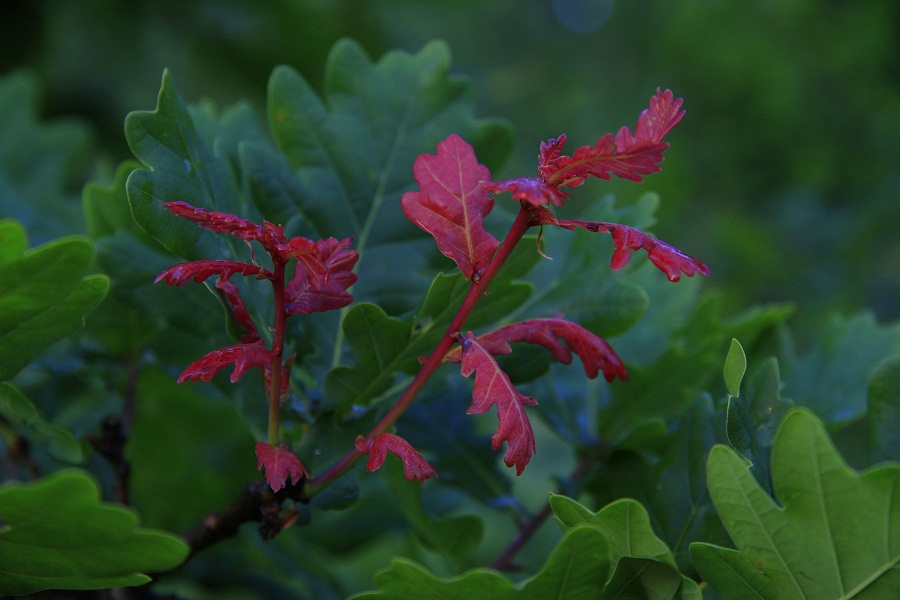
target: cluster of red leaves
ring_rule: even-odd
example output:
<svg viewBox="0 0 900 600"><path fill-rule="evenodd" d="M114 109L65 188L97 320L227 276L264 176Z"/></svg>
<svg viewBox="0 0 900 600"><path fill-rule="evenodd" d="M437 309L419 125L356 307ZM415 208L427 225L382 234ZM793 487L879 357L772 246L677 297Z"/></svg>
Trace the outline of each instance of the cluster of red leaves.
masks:
<svg viewBox="0 0 900 600"><path fill-rule="evenodd" d="M652 262L672 281L678 281L681 275L710 274L707 266L670 245L632 227L613 223L556 219L549 206L561 206L569 195L563 188L575 188L592 176L607 180L614 176L640 183L645 175L659 171L667 143L662 140L684 115L681 99L675 99L671 91L658 91L639 118L634 132L624 126L615 134L604 134L594 145L580 147L570 156L562 153L567 140L565 134L541 144L537 177L528 177L492 182L487 168L479 164L471 146L454 134L438 144L436 155L421 155L414 165L414 176L421 189L403 195L402 204L405 215L422 229L434 236L441 252L455 261L466 278L476 282L493 258L499 243L483 227L483 220L494 205L490 195L509 191L528 213L530 226L554 225L569 230L579 228L611 234L615 249L610 265L614 271L625 266L633 250L644 249ZM544 345L560 363L571 364L573 352L581 358L586 374L593 379L602 372L607 382L615 378L628 379L624 365L606 341L574 323L557 318L518 322L477 337L456 335L460 345L445 356L445 360L460 363L464 377L476 372L471 413L484 413L495 404L498 410L499 426L491 441L496 450L506 441L508 448L504 461L521 473L535 450L534 435L524 407L535 404L535 400L518 392L493 357L511 352L510 342L523 342Z"/></svg>
<svg viewBox="0 0 900 600"><path fill-rule="evenodd" d="M230 305L235 319L247 331L240 343L212 351L189 365L178 378L178 383L190 380L208 381L221 370L230 365L235 365L229 381L236 383L251 367L261 367L268 388L274 369L281 369L280 395L287 395L289 387L289 374L293 356L282 362L279 349L267 347L251 317L237 287L230 279L236 274L265 279L284 294L284 318L299 313L307 314L338 309L349 305L354 298L346 291L358 279L353 269L358 259L358 252L349 249L350 240L327 239L315 241L302 237L286 238L283 226L265 222L260 225L235 215L199 208L182 201L162 203L170 212L218 233L226 233L247 241L259 243L271 258L273 269L264 268L256 264L222 260L201 260L174 265L159 275L154 282L165 281L167 285L182 286L191 281L201 283L213 276L218 276L216 286ZM284 444L278 448L260 441L256 447L259 468L265 467L267 481L275 492L285 486L289 475L295 484L308 474L299 459ZM292 260L296 262L290 283L285 281L285 267Z"/></svg>

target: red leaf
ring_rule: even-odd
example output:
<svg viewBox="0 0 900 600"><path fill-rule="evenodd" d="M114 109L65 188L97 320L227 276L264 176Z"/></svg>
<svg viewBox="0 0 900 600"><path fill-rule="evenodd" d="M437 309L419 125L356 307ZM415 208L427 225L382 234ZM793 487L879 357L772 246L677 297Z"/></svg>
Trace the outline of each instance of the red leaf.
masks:
<svg viewBox="0 0 900 600"><path fill-rule="evenodd" d="M167 269L158 275L154 281L155 284L165 279L166 285L182 286L192 280L199 283L214 275L221 275L227 278L236 273L244 275L256 275L270 279L274 276L271 272L256 265L240 262L221 260L201 260L192 262L177 264Z"/></svg>
<svg viewBox="0 0 900 600"><path fill-rule="evenodd" d="M313 286L323 286L328 282L329 272L323 263L317 243L309 239L299 236L290 239L287 243L279 245L277 255L285 260L293 258L302 266L308 280Z"/></svg>
<svg viewBox="0 0 900 600"><path fill-rule="evenodd" d="M650 107L641 113L634 136L627 127L622 127L615 137L611 134L604 135L592 146L584 146L576 150L572 157L560 154L566 139L564 134L541 145L539 172L542 179L552 186L575 187L582 184L586 178L593 176L608 180L612 175L637 182L643 181L641 176L659 171L663 152L669 145L661 140L683 117L684 111L680 111L683 99L675 99L670 89L663 92L658 90L657 95L650 100Z"/></svg>
<svg viewBox="0 0 900 600"><path fill-rule="evenodd" d="M290 450L285 443L277 447L262 441L258 441L255 447L255 453L258 460L258 470L265 468L265 479L275 493L286 486L287 479L290 475L292 484L296 486L304 477L308 479L310 475L302 463Z"/></svg>
<svg viewBox="0 0 900 600"><path fill-rule="evenodd" d="M511 354L510 342L523 342L542 345L548 349L559 362L567 365L572 362L572 351L580 357L585 371L589 378L595 378L602 371L606 380L611 381L617 376L623 380L627 380L627 372L624 364L605 340L577 324L560 318L539 318L511 324L479 336L475 339L487 351L493 356ZM462 351L461 345L448 353L445 358L450 362L460 362Z"/></svg>
<svg viewBox="0 0 900 600"><path fill-rule="evenodd" d="M471 146L455 134L438 144L436 155L423 154L418 157L414 164L414 176L420 187L420 192L407 192L401 199L402 208L406 216L419 227L434 236L441 252L456 262L466 279L470 279L488 264L499 242L484 229L482 220L492 210L493 200L482 185L490 180L490 170L478 163Z"/></svg>
<svg viewBox="0 0 900 600"><path fill-rule="evenodd" d="M162 202L169 211L176 215L197 223L202 227L221 233L228 233L242 239L259 241L270 254L278 255L278 245L285 242L283 227L266 222L261 226L250 221L232 214L215 211L193 206L183 201Z"/></svg>
<svg viewBox="0 0 900 600"><path fill-rule="evenodd" d="M381 467L385 461L388 450L401 459L404 467L404 476L409 482L415 478L422 482L433 476L437 476L436 472L426 460L404 439L396 435L388 433L382 433L373 440L358 436L355 442L355 446L358 451L369 456L366 469L371 472Z"/></svg>
<svg viewBox="0 0 900 600"><path fill-rule="evenodd" d="M524 407L538 404L535 400L518 392L492 356L475 338L471 331L466 338L459 337L461 348L461 374L467 377L477 370L474 386L472 406L467 410L467 414L484 414L493 404L497 406L499 425L497 430L491 439L493 449L498 450L504 441L509 445L504 460L507 466L516 466L518 476L521 474L535 451L535 440L532 428Z"/></svg>
<svg viewBox="0 0 900 600"><path fill-rule="evenodd" d="M495 183L491 182L484 184L484 188L491 193L512 192L513 199L527 202L535 207L552 203L558 206L563 205L563 198L568 198L568 195L555 186L534 178L523 177Z"/></svg>
<svg viewBox="0 0 900 600"><path fill-rule="evenodd" d="M287 298L286 309L288 314L322 312L342 308L353 302L353 296L345 291L356 282L358 276L352 271L359 257L356 251L348 249L351 241L349 237L341 240L331 238L316 242L318 256L328 273L327 284L317 287L310 282L305 269L301 264L297 266L294 276L287 289Z"/></svg>
<svg viewBox="0 0 900 600"><path fill-rule="evenodd" d="M251 343L262 339L249 313L236 285L230 281L224 276L221 275L215 286L221 290L231 305L234 318L249 332L240 340L244 343Z"/></svg>
<svg viewBox="0 0 900 600"><path fill-rule="evenodd" d="M271 362L274 357L273 351L265 347L262 341L251 343L238 344L212 351L188 366L179 377L177 382L182 383L188 380L196 381L201 380L208 382L220 370L233 363L236 367L230 377L232 383L237 382L244 374L248 368L256 366L263 366Z"/></svg>
<svg viewBox="0 0 900 600"><path fill-rule="evenodd" d="M611 261L611 267L615 272L625 266L629 260L632 250L642 249L646 251L651 262L666 274L669 280L674 282L679 280L682 273L690 277L697 273L708 276L710 272L708 266L703 262L684 253L672 246L637 229L620 224L574 220L559 220L544 210L536 224L552 224L570 230L579 227L595 232L603 232L612 234L615 249Z"/></svg>

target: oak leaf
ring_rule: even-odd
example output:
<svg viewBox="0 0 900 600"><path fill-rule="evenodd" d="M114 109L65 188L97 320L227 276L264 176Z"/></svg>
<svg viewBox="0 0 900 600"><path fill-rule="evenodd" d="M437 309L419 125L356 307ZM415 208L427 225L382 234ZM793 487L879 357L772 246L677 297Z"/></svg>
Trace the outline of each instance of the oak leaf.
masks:
<svg viewBox="0 0 900 600"><path fill-rule="evenodd" d="M297 485L304 477L309 479L310 475L300 460L292 453L285 443L277 447L263 441L258 441L254 449L258 460L257 470L265 468L265 479L275 493L286 486L288 477L291 477L293 485Z"/></svg>
<svg viewBox="0 0 900 600"><path fill-rule="evenodd" d="M572 363L572 352L580 357L586 374L590 378L595 378L602 371L606 380L611 381L616 377L627 381L627 372L624 364L608 343L602 338L581 326L561 318L538 318L510 324L476 337L476 341L492 356L511 354L510 343L523 342L542 345L560 362L567 365ZM458 346L449 352L444 359L450 362L461 362L462 346Z"/></svg>
<svg viewBox="0 0 900 600"><path fill-rule="evenodd" d="M359 257L358 251L349 250L350 238L346 238L340 241L334 238L316 241L318 257L328 273L327 281L322 285L317 286L311 281L304 266L298 264L294 275L286 290L286 310L288 315L300 313L307 314L343 308L353 302L353 296L345 291L355 283L358 277L353 269Z"/></svg>
<svg viewBox="0 0 900 600"><path fill-rule="evenodd" d="M257 265L227 260L202 260L177 264L162 272L155 278L154 284L164 280L167 285L181 287L191 281L199 283L214 275L218 275L227 279L237 273L244 275L256 275L261 278L271 279L274 275L269 271Z"/></svg>
<svg viewBox="0 0 900 600"><path fill-rule="evenodd" d="M400 200L404 214L419 227L434 236L440 251L455 262L467 279L471 279L488 264L499 243L483 226L483 219L492 209L494 202L483 185L491 179L489 170L478 162L471 146L454 133L437 145L437 155L422 154L414 162L414 176L420 187L420 192L406 192Z"/></svg>
<svg viewBox="0 0 900 600"><path fill-rule="evenodd" d="M461 371L463 376L467 377L476 372L473 394L473 403L467 411L468 414L484 414L493 405L497 406L499 425L497 430L491 438L493 448L497 451L505 441L508 446L504 459L507 466L516 466L518 476L522 473L535 451L535 437L524 407L537 404L536 400L520 393L512 384L507 374L502 371L490 352L479 343L472 332L468 332L467 337L458 336L461 349Z"/></svg>
<svg viewBox="0 0 900 600"><path fill-rule="evenodd" d="M209 382L218 371L233 363L235 368L230 377L231 383L236 383L245 373L250 368L256 366L264 366L270 363L274 357L274 352L266 347L262 340L251 343L242 343L215 350L190 364L182 373L177 380L178 384L188 380L195 381L201 380Z"/></svg>
<svg viewBox="0 0 900 600"><path fill-rule="evenodd" d="M376 470L384 464L388 450L400 458L403 464L405 477L409 482L415 478L422 482L437 474L433 468L412 446L409 442L399 436L389 433L383 433L372 439L368 439L362 436L356 437L355 446L358 451L369 456L366 469L371 472Z"/></svg>

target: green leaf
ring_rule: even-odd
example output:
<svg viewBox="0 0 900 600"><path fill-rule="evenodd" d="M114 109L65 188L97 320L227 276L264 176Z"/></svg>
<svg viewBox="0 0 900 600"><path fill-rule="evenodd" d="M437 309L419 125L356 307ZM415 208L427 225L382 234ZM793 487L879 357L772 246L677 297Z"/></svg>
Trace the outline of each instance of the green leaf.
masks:
<svg viewBox="0 0 900 600"><path fill-rule="evenodd" d="M895 357L880 364L873 375L869 386L868 399L868 415L870 436L873 456L874 460L900 460L900 357Z"/></svg>
<svg viewBox="0 0 900 600"><path fill-rule="evenodd" d="M337 405L342 413L350 411L354 405L360 407L366 406L389 388L394 374L401 369L410 357L403 352L408 348L412 332L411 319L401 320L390 317L379 307L373 304L362 303L354 306L346 315L342 323L344 336L357 362L354 367L343 366L330 370L325 381L325 389L329 399Z"/></svg>
<svg viewBox="0 0 900 600"><path fill-rule="evenodd" d="M259 477L254 452L255 439L248 430L248 425L229 400L199 394L196 386L176 384L174 376L155 369L144 369L137 382L134 414L125 455L131 466L130 489L134 505L148 525L176 531L186 531L198 523L213 510L218 510L233 502L247 482ZM202 494L185 492L192 489L203 490Z"/></svg>
<svg viewBox="0 0 900 600"><path fill-rule="evenodd" d="M137 111L129 113L125 121L125 136L134 155L151 169L135 169L127 179L127 192L135 222L175 255L186 259L213 258L227 258L223 253L224 236L216 238L193 223L169 214L160 203L164 201L183 200L195 205L226 212L238 212L239 204L237 186L225 157L217 156L210 143L200 135L188 108L176 91L171 75L166 71L163 76L156 109L152 111Z"/></svg>
<svg viewBox="0 0 900 600"><path fill-rule="evenodd" d="M740 395L740 391L741 383L747 368L747 359L742 346L736 339L732 339L731 346L725 361L724 374L724 378L730 395L736 397Z"/></svg>
<svg viewBox="0 0 900 600"><path fill-rule="evenodd" d="M484 569L471 570L460 576L448 579L438 578L423 567L407 559L394 559L389 569L380 572L375 575L375 582L380 591L375 592L365 592L352 596L350 600L407 600L412 597L421 600L442 600L482 598L493 600L510 600L519 597L513 585L504 577L495 571Z"/></svg>
<svg viewBox="0 0 900 600"><path fill-rule="evenodd" d="M745 597L754 592L756 597L785 599L880 598L879 592L900 588L900 494L900 465L887 464L858 473L847 467L830 441L821 422L805 409L795 409L784 418L775 440L772 457L773 499L764 492L737 453L720 445L711 450L707 469L710 494L738 550L700 543L691 545L692 557L700 574L726 597Z"/></svg>
<svg viewBox="0 0 900 600"><path fill-rule="evenodd" d="M900 352L900 323L881 326L871 313L861 313L849 318L834 316L821 329L821 334L813 343L810 350L802 356L794 349L788 337L779 362L782 366L785 385L784 393L799 405L808 407L821 417L830 428L843 426L862 417L866 410L866 390L870 379L878 364L886 357Z"/></svg>
<svg viewBox="0 0 900 600"><path fill-rule="evenodd" d="M18 71L0 77L0 216L17 219L39 244L62 236L83 231L84 225L77 197L71 192L81 186L83 173L91 155L91 138L89 128L83 123L72 120L56 119L50 122L41 122L38 116L39 78L31 71Z"/></svg>
<svg viewBox="0 0 900 600"><path fill-rule="evenodd" d="M672 598L680 588L685 595L699 595L699 589L693 581L679 573L673 556L666 544L655 535L646 509L637 501L630 499L623 499L612 502L599 511L593 513L576 501L561 495L551 495L550 504L558 521L567 528L583 525L590 525L602 531L610 548L613 572L601 598Z"/></svg>
<svg viewBox="0 0 900 600"><path fill-rule="evenodd" d="M188 547L178 537L162 531L139 528L137 516L130 509L100 501L96 483L80 470L63 470L31 483L0 486L0 594L23 595L47 589L97 589L140 585L151 581L145 573L171 570L181 564L188 554Z"/></svg>
<svg viewBox="0 0 900 600"><path fill-rule="evenodd" d="M0 380L9 379L51 344L82 326L85 315L97 306L106 293L108 286L107 277L97 275L84 276L93 255L92 245L88 240L78 237L64 238L25 252L23 244L25 238L19 226L6 221L0 228L0 277L3 284L0 293Z"/></svg>
<svg viewBox="0 0 900 600"><path fill-rule="evenodd" d="M578 526L570 529L565 533L544 566L539 572L523 583L519 598L531 600L540 600L548 598L589 599L596 598L608 579L611 566L611 550L603 532L594 527Z"/></svg>
<svg viewBox="0 0 900 600"><path fill-rule="evenodd" d="M70 431L56 426L46 421L37 408L16 388L6 383L0 383L0 419L15 426L23 427L36 432L48 440L50 453L59 459L75 463L79 463L85 460L89 453L89 448L86 443L78 440Z"/></svg>
<svg viewBox="0 0 900 600"><path fill-rule="evenodd" d="M407 481L403 474L402 463L395 457L389 457L381 471L387 470L385 478L396 499L397 506L415 532L418 539L427 547L446 556L457 565L470 563L472 554L477 548L482 538L484 529L482 519L476 516L466 515L443 519L434 518L425 509L422 502L423 483L416 481Z"/></svg>

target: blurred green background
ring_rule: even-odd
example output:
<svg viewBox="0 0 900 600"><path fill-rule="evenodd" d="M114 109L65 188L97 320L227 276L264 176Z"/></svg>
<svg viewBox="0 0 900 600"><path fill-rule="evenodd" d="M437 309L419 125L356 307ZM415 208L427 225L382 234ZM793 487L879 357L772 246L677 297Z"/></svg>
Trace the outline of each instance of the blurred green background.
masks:
<svg viewBox="0 0 900 600"><path fill-rule="evenodd" d="M883 1L763 0L754 3L705 0L618 2L611 0L270 0L190 0L162 2L156 0L6 1L0 25L0 73L30 69L42 94L40 118L56 123L63 137L88 140L65 163L63 187L74 204L87 180L109 181L115 165L130 156L121 129L127 111L153 108L163 68L169 68L188 103L209 99L223 107L246 97L262 114L268 75L276 64L289 64L315 84L321 83L328 49L339 37L352 36L375 58L394 47L417 52L429 39L443 38L454 52L454 70L474 80L480 116L506 117L518 132L513 155L495 179L534 173L539 141L568 132L571 150L627 123L631 127L658 85L684 97L687 116L673 132L663 172L650 177L645 185L597 182L575 193L583 199L613 191L621 203L631 202L647 189L660 192L663 201L654 233L711 265L711 285L723 291L729 311L755 303L788 300L798 305L798 326L813 327L827 310L869 307L884 321L900 318L900 241L895 233L900 220L900 3Z"/></svg>

